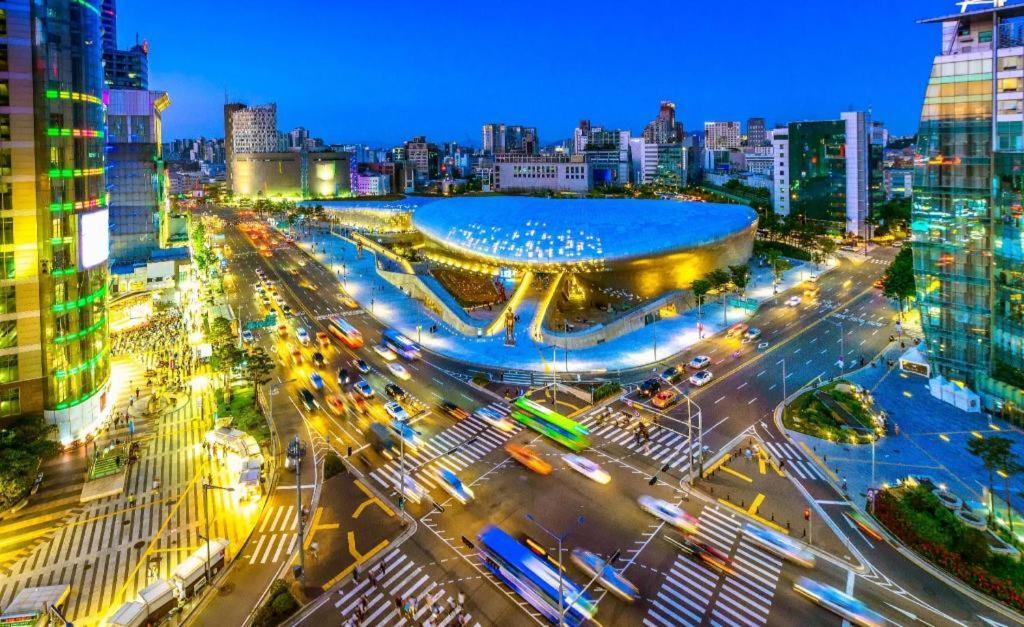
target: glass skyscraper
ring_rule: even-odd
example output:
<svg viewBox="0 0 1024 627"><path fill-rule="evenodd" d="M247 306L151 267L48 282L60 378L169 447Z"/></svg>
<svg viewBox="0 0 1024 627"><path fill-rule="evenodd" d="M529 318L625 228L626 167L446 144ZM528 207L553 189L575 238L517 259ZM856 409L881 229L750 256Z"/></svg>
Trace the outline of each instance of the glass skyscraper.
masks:
<svg viewBox="0 0 1024 627"><path fill-rule="evenodd" d="M915 163L912 231L917 297L929 358L939 374L972 387L981 394L990 408L1018 415L1024 400L1024 230L1022 223L1022 193L1024 189L1024 135L1022 18L1024 6L1017 5L967 12L923 21L942 25L942 49L933 64L921 116Z"/></svg>
<svg viewBox="0 0 1024 627"><path fill-rule="evenodd" d="M104 181L104 108L100 0L16 0L0 2L0 45L3 53L0 68L0 417L39 412L59 427L60 438L66 442L89 433L108 410L106 395L109 378L106 306L107 294L108 219Z"/></svg>

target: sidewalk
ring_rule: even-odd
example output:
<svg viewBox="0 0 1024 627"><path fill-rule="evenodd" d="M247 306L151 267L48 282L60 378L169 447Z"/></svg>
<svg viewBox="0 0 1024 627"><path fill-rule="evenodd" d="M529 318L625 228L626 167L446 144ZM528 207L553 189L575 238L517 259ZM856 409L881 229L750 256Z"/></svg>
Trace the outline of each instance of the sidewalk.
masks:
<svg viewBox="0 0 1024 627"><path fill-rule="evenodd" d="M529 335L529 316L524 314L516 329L516 346L505 346L504 333L482 338L466 337L441 321L421 303L378 276L373 252L364 249L361 259L356 257L356 245L338 236L314 232L300 238L298 244L308 253L315 244L317 252L313 256L335 272L344 287L366 311L383 323L396 328L427 349L462 362L495 369L543 371L548 363L555 363L571 372L611 372L641 367L681 352L699 341L697 310L688 310L675 317L664 318L652 325L591 347L569 351L568 359L558 348L536 343ZM751 316L751 312L729 306L723 319L723 305L713 298L702 307L703 335L707 337ZM765 268L753 268L753 275L745 296L763 303L774 298L771 273ZM809 262L787 269L778 288L779 294L795 286L816 271ZM439 330L434 333L424 332L435 324ZM830 269L823 265L821 272Z"/></svg>

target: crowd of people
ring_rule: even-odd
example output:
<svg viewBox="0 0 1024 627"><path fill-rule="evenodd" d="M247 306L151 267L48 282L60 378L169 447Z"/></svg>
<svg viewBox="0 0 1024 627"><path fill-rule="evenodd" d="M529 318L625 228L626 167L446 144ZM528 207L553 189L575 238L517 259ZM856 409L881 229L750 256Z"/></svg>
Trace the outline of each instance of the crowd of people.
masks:
<svg viewBox="0 0 1024 627"><path fill-rule="evenodd" d="M155 315L141 325L113 335L111 356L126 356L143 364L146 368L144 382L128 381L130 407L140 396L143 384L158 395L162 393L169 395L180 392L191 392L187 383L200 364L199 360L188 340L190 333L197 331L200 323L178 307L174 307L169 310Z"/></svg>

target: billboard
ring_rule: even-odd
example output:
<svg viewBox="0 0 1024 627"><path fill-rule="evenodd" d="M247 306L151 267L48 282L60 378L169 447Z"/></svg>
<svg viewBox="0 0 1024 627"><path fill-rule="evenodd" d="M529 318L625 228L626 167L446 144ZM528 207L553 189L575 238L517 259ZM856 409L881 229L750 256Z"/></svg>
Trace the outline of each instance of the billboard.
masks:
<svg viewBox="0 0 1024 627"><path fill-rule="evenodd" d="M79 237L78 247L79 253L79 266L81 270L89 269L107 260L109 256L110 241L109 230L109 210L104 210L80 214L78 227Z"/></svg>

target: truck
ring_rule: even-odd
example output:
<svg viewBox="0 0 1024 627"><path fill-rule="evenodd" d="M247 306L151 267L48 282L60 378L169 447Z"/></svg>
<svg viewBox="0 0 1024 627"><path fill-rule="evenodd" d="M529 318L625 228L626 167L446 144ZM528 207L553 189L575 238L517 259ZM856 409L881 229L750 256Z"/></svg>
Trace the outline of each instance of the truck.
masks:
<svg viewBox="0 0 1024 627"><path fill-rule="evenodd" d="M193 597L207 585L207 554L209 550L209 573L212 578L224 567L226 552L229 543L226 539L216 538L209 542L209 548L204 544L175 568L172 574L172 581L178 589L178 598L185 599Z"/></svg>
<svg viewBox="0 0 1024 627"><path fill-rule="evenodd" d="M367 440L376 451L389 457L396 445L393 433L383 424L378 422L373 422L366 431Z"/></svg>
<svg viewBox="0 0 1024 627"><path fill-rule="evenodd" d="M7 627L41 627L50 624L50 618L56 618L67 624L61 612L70 592L70 584L60 584L47 586L24 588L18 592L0 615L0 625Z"/></svg>

